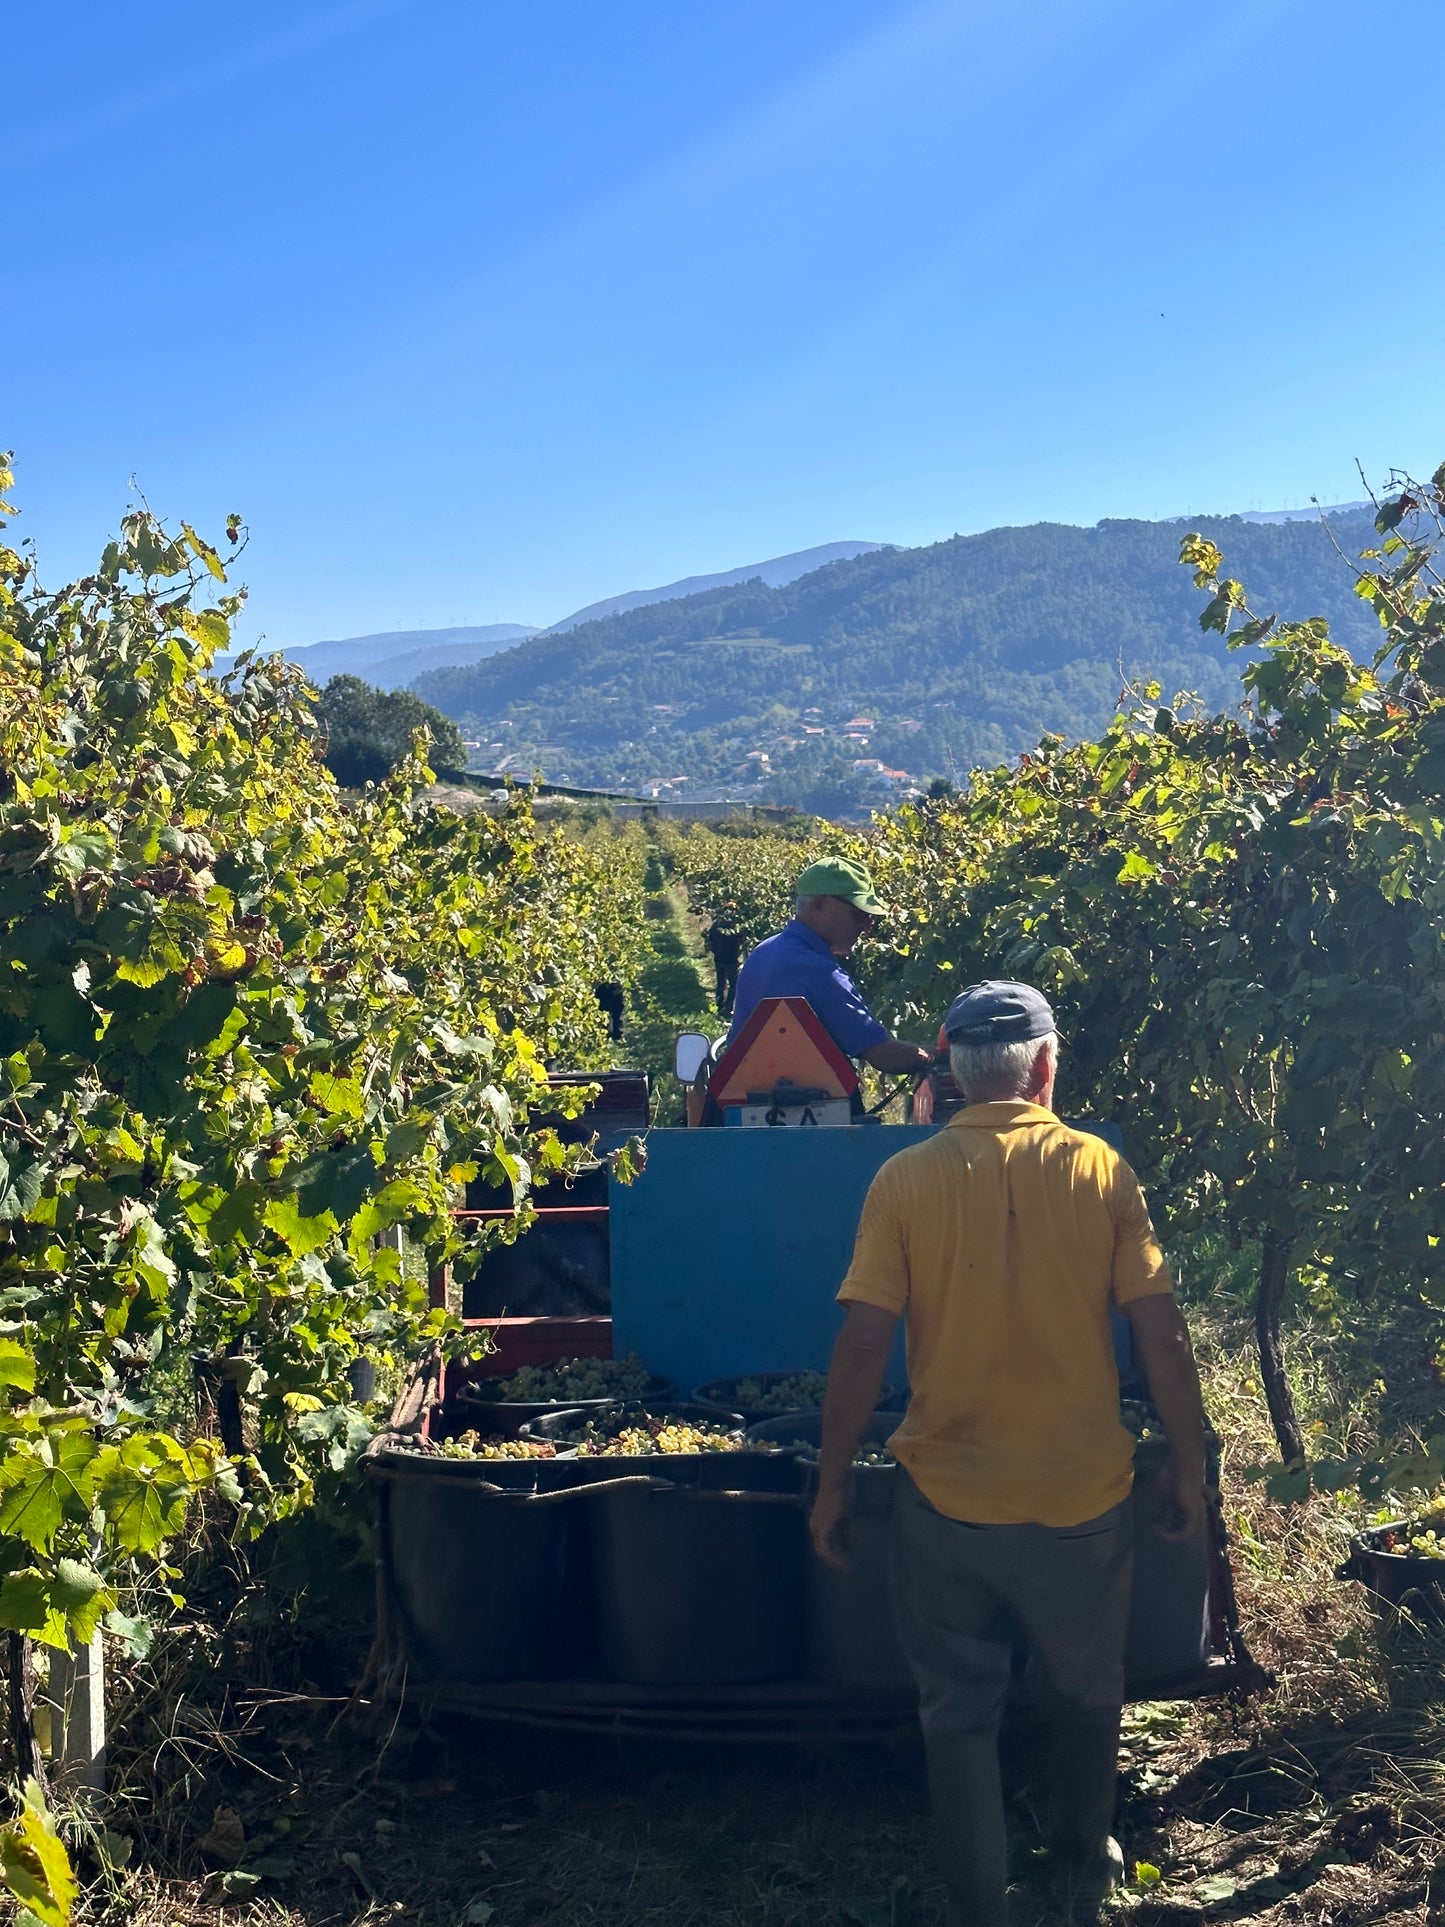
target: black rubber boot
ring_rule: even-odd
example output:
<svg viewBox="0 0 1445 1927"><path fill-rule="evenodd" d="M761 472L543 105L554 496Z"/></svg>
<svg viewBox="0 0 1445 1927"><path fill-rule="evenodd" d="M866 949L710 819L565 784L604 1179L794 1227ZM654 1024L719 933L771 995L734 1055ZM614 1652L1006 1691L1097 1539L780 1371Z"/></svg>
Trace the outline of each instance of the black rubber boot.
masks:
<svg viewBox="0 0 1445 1927"><path fill-rule="evenodd" d="M1121 1851L1111 1835L1115 1812L1120 1714L1060 1719L1054 1726L1051 1766L1049 1836L1052 1896L1059 1910L1078 1927L1089 1927L1097 1920L1103 1902L1121 1882L1124 1870Z"/></svg>
<svg viewBox="0 0 1445 1927"><path fill-rule="evenodd" d="M949 1895L952 1927L1008 1927L1007 1886L1007 1843L996 1734L993 1730L931 1739L927 1743L928 1780L939 1862Z"/></svg>

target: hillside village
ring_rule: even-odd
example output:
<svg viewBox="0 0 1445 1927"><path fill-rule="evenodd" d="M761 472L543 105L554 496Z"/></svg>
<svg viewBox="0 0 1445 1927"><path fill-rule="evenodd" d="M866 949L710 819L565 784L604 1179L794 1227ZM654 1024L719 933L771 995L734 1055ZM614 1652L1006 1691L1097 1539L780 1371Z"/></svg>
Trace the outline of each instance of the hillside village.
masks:
<svg viewBox="0 0 1445 1927"><path fill-rule="evenodd" d="M653 797L748 799L858 821L883 802L1012 758L1051 734L1077 740L1107 724L1125 690L1152 682L1216 708L1237 700L1238 666L1217 636L1200 628L1190 575L1178 563L1185 523L1105 521L1093 529L1054 524L998 529L917 549L881 549L831 562L776 588L756 578L591 619L565 632L534 635L477 662L423 673L410 688L459 725L479 770ZM1303 607L1328 618L1341 642L1368 653L1377 628L1336 548L1364 547L1372 532L1369 515L1346 510L1321 523L1258 524L1234 516L1200 520L1261 608Z"/></svg>
<svg viewBox="0 0 1445 1927"><path fill-rule="evenodd" d="M929 779L868 752L880 727L875 715L843 714L846 704L832 717L818 705L804 709L795 724L786 724L762 737L714 781L680 769L641 777L633 787L637 795L659 801L693 799L742 801L776 776L783 761L799 752L825 752L859 785L877 794L878 804L912 799L924 795ZM508 719L502 719L492 740L462 733L472 773L515 778L542 766L549 779L564 783L572 779L565 745L514 746L517 731ZM901 716L887 724L889 737L923 731L922 720ZM662 718L678 715L679 705L658 704L650 706ZM636 745L625 739L618 747L632 750Z"/></svg>

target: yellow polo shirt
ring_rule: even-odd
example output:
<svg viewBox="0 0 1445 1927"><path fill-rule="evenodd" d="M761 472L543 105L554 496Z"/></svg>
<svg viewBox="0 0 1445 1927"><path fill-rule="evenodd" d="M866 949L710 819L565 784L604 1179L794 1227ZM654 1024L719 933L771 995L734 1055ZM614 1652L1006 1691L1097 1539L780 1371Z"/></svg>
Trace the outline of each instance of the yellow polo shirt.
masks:
<svg viewBox="0 0 1445 1927"><path fill-rule="evenodd" d="M1101 1138L1067 1127L1049 1109L1015 1100L974 1105L956 1114L948 1127L890 1159L877 1173L864 1205L851 1268L837 1296L904 1315L911 1403L889 1446L934 1507L961 1521L1069 1526L1094 1518L1122 1500L1131 1489L1133 1440L1120 1421L1118 1380L1110 1333L1109 1306L1173 1291L1137 1178L1127 1162Z"/></svg>

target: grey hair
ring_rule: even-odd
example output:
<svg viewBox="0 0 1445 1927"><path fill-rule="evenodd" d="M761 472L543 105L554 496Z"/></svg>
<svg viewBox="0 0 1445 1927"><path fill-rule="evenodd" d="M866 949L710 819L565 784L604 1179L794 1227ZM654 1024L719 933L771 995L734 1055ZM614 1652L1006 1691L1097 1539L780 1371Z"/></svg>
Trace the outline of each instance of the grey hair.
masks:
<svg viewBox="0 0 1445 1927"><path fill-rule="evenodd" d="M807 894L796 897L794 916L802 917L821 903L825 901L825 897L813 894Z"/></svg>
<svg viewBox="0 0 1445 1927"><path fill-rule="evenodd" d="M1021 1096L1027 1086L1041 1048L1047 1051L1051 1070L1057 1066L1058 1038L1055 1032L1041 1038L973 1045L955 1042L950 1045L949 1059L952 1076L969 1104Z"/></svg>

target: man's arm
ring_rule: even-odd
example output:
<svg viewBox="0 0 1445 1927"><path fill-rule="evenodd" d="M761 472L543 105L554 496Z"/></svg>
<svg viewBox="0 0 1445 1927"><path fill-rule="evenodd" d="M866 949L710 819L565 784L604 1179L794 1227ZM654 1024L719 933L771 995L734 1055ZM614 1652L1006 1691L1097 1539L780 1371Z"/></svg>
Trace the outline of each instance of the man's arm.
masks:
<svg viewBox="0 0 1445 1927"><path fill-rule="evenodd" d="M852 1302L832 1354L824 1405L817 1495L809 1521L815 1551L826 1563L845 1570L849 1562L843 1537L851 1502L852 1461L863 1432L876 1407L892 1346L898 1315L870 1304Z"/></svg>
<svg viewBox="0 0 1445 1927"><path fill-rule="evenodd" d="M885 1072L906 1072L920 1075L928 1071L932 1062L931 1054L921 1046L888 1037L862 1052L862 1059L872 1067Z"/></svg>
<svg viewBox="0 0 1445 1927"><path fill-rule="evenodd" d="M915 1079L913 1121L920 1124L931 1124L933 1115L932 1088L929 1076L932 1060L929 1054L923 1047L890 1038L862 1052L862 1061L884 1072L904 1072L912 1074Z"/></svg>
<svg viewBox="0 0 1445 1927"><path fill-rule="evenodd" d="M1199 1380L1186 1325L1175 1299L1168 1292L1137 1298L1121 1307L1130 1324L1138 1356L1169 1444L1170 1459L1161 1483L1174 1509L1174 1518L1160 1522L1160 1530L1169 1538L1186 1538L1194 1532L1202 1520L1204 1501L1204 1414Z"/></svg>

